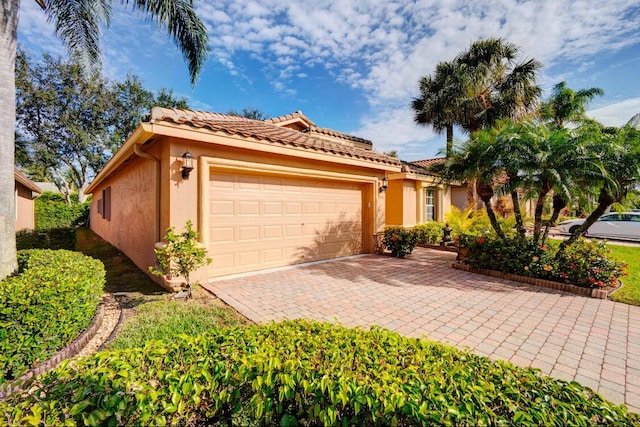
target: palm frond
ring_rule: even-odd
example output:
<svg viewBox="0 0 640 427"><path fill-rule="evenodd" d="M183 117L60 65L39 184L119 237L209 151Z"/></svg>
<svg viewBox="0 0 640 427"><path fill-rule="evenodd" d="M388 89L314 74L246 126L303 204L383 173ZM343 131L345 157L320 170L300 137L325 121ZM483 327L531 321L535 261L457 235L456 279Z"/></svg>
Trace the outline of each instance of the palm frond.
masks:
<svg viewBox="0 0 640 427"><path fill-rule="evenodd" d="M169 34L177 45L188 65L192 85L194 85L208 55L208 37L205 24L199 19L194 9L193 0L121 0L125 3L132 3L134 7L146 13L149 19L153 20L160 26L166 28Z"/></svg>
<svg viewBox="0 0 640 427"><path fill-rule="evenodd" d="M71 55L81 63L87 70L99 67L101 62L100 41L100 24L109 25L111 14L111 0L96 0L92 1L82 0L48 0L46 4L45 13L49 22L53 23L56 36L60 38L70 51Z"/></svg>

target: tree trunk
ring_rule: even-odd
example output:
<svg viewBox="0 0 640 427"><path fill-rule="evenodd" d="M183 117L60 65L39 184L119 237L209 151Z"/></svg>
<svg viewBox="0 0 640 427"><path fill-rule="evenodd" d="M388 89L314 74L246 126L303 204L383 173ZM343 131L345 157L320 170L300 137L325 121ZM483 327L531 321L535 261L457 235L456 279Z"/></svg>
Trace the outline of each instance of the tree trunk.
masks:
<svg viewBox="0 0 640 427"><path fill-rule="evenodd" d="M449 123L446 127L446 158L450 157L453 153L453 125Z"/></svg>
<svg viewBox="0 0 640 427"><path fill-rule="evenodd" d="M550 228L554 227L559 216L561 211L567 206L566 200L562 197L558 195L553 195L553 212L551 217L545 229L543 236L541 240L541 244L544 244L547 240Z"/></svg>
<svg viewBox="0 0 640 427"><path fill-rule="evenodd" d="M534 217L534 221L533 240L535 243L539 243L542 226L542 217L545 198L552 188L551 184L545 183L540 190L536 203Z"/></svg>
<svg viewBox="0 0 640 427"><path fill-rule="evenodd" d="M518 234L523 237L527 234L524 228L521 211L519 202L520 202L517 190L511 190L511 196L516 224L516 229Z"/></svg>
<svg viewBox="0 0 640 427"><path fill-rule="evenodd" d="M15 230L16 217L14 172L15 128L16 115L15 108L15 62L17 43L17 30L19 14L19 0L4 0L0 5L0 143L0 281L12 273L17 269Z"/></svg>
<svg viewBox="0 0 640 427"><path fill-rule="evenodd" d="M611 195L603 189L601 189L598 201L598 205L594 211L588 216L583 224L567 239L562 242L555 257L556 260L560 259L566 248L574 243L578 238L584 234L593 223L604 214L611 205L617 201L615 197Z"/></svg>
<svg viewBox="0 0 640 427"><path fill-rule="evenodd" d="M477 184L477 192L484 205L492 226L497 235L502 239L506 239L506 236L501 228L493 209L492 203L492 199L494 192L490 185L484 184L480 180L476 180Z"/></svg>

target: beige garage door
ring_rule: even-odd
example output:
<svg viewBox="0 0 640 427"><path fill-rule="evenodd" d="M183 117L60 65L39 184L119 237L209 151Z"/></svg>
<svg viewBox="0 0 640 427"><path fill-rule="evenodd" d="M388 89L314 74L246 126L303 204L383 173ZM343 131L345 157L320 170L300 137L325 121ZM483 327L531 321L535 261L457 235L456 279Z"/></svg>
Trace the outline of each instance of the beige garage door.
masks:
<svg viewBox="0 0 640 427"><path fill-rule="evenodd" d="M363 188L361 184L287 177L218 172L212 170L210 176L209 200L210 204L210 235L209 254L212 259L211 270L212 277L362 253L362 218Z"/></svg>

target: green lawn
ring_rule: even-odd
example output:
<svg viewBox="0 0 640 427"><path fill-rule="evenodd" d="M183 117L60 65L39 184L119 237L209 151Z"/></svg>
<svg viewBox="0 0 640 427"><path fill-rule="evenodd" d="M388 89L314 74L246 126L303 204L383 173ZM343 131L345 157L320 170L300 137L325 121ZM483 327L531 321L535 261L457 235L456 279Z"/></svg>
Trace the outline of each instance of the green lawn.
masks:
<svg viewBox="0 0 640 427"><path fill-rule="evenodd" d="M233 309L199 287L194 288L194 298L189 300L170 300L171 295L137 267L130 259L89 229L79 228L77 232L76 250L98 259L104 263L106 272L105 292L113 293L125 310L125 322L118 327L116 338L109 344L109 348L130 348L143 345L146 340L169 340L179 334L197 335L213 328L244 324L249 322Z"/></svg>
<svg viewBox="0 0 640 427"><path fill-rule="evenodd" d="M628 266L628 276L623 278L623 287L612 294L612 300L620 302L640 306L640 246L624 246L608 244L612 251L612 255L618 260L625 262Z"/></svg>

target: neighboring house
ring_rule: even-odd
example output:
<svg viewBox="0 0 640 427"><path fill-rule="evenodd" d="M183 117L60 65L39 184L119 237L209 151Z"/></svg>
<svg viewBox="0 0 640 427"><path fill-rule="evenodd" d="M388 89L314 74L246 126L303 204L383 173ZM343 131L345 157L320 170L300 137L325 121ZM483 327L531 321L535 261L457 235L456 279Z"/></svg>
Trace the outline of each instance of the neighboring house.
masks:
<svg viewBox="0 0 640 427"><path fill-rule="evenodd" d="M24 229L34 229L35 219L34 200L37 195L42 193L42 190L33 182L17 169L14 168L15 191L16 205L16 220L15 227L16 231Z"/></svg>
<svg viewBox="0 0 640 427"><path fill-rule="evenodd" d="M262 121L215 113L168 109L153 107L148 122L141 123L85 191L93 195L90 223L93 230L126 254L144 271L155 263L154 248L171 225L180 233L188 219L193 222L213 262L197 272L196 279L203 280L214 277L375 251L374 235L389 225L414 225L425 220L425 198L431 177L410 170L398 159L372 151L371 141L318 127L300 112ZM398 210L387 202L410 185L416 193L412 204L405 200L400 211L408 208L411 214L400 213L399 219L394 217ZM438 216L446 212L448 200L444 188L437 187L444 195L439 199Z"/></svg>

